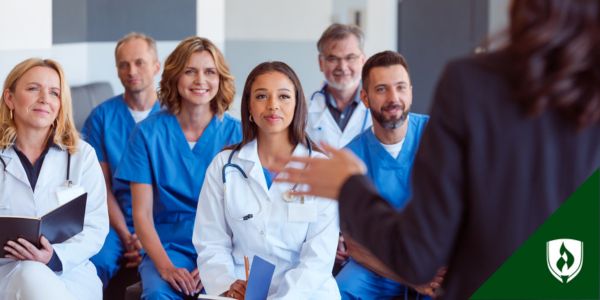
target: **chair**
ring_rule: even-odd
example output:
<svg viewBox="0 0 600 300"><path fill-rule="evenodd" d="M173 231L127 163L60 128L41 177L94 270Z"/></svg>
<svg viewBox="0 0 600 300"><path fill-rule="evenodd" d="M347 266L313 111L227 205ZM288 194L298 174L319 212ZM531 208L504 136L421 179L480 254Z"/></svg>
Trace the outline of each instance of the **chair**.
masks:
<svg viewBox="0 0 600 300"><path fill-rule="evenodd" d="M71 87L71 91L73 108L73 116L77 130L81 130L86 119L94 107L95 107L110 97L114 96L114 92L109 82L92 82L92 83Z"/></svg>

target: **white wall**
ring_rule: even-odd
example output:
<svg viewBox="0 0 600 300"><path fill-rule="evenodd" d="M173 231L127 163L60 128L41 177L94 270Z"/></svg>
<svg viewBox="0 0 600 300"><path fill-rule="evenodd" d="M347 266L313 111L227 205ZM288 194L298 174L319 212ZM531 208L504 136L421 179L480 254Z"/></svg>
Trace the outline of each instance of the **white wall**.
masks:
<svg viewBox="0 0 600 300"><path fill-rule="evenodd" d="M488 5L489 13L489 33L492 35L496 34L507 28L508 22L508 12L509 8L510 0L489 0L489 7Z"/></svg>
<svg viewBox="0 0 600 300"><path fill-rule="evenodd" d="M0 78L2 83L11 69L19 62L27 58L34 56L49 57L53 54L52 47L52 1L46 0L24 0L4 1L0 1ZM57 51L56 55L60 55L61 51Z"/></svg>
<svg viewBox="0 0 600 300"><path fill-rule="evenodd" d="M196 31L198 36L205 37L209 39L219 47L223 51L225 51L225 0L197 0L197 29Z"/></svg>
<svg viewBox="0 0 600 300"><path fill-rule="evenodd" d="M4 1L0 1L0 51L20 49L39 49L50 48L52 44L52 1L48 0L20 0Z"/></svg>
<svg viewBox="0 0 600 300"><path fill-rule="evenodd" d="M489 0L488 13L489 17L488 22L488 36L489 43L488 47L490 51L498 48L504 45L508 40L508 33L507 31L509 23L509 12L510 0Z"/></svg>
<svg viewBox="0 0 600 300"><path fill-rule="evenodd" d="M368 57L378 52L386 50L392 50L397 51L397 31L398 23L397 18L398 4L398 0L366 0L366 15L364 27L365 39L365 52Z"/></svg>
<svg viewBox="0 0 600 300"><path fill-rule="evenodd" d="M316 41L322 32L330 24L332 8L331 0L306 0L292 1L270 0L228 0L226 7L226 38L233 40L267 40L290 41Z"/></svg>
<svg viewBox="0 0 600 300"><path fill-rule="evenodd" d="M0 77L3 81L14 66L25 59L33 57L44 58L50 58L58 61L63 66L67 79L70 84L80 84L88 82L87 57L87 50L88 48L86 43L76 43L72 44L66 44L56 45L50 48L38 49L14 50L0 50Z"/></svg>
<svg viewBox="0 0 600 300"><path fill-rule="evenodd" d="M362 19L364 21L366 17L366 8L367 0L333 0L333 8L331 20L333 22L341 23L346 24L354 24L354 12L359 11L363 14ZM363 24L359 24L362 26Z"/></svg>

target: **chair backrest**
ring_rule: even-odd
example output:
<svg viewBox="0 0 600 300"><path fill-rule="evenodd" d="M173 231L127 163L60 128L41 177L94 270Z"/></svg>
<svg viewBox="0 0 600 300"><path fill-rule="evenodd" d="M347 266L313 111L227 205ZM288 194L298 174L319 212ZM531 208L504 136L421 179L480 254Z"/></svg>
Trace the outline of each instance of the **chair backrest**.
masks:
<svg viewBox="0 0 600 300"><path fill-rule="evenodd" d="M73 103L73 115L76 127L80 131L86 119L94 107L115 95L109 82L92 82L92 83L71 87L71 91Z"/></svg>

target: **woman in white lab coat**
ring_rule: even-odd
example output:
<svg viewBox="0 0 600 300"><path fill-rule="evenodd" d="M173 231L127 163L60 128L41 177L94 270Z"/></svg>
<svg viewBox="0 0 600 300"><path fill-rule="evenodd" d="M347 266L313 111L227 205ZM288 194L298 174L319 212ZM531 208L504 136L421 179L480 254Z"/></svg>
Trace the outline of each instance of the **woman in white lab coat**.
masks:
<svg viewBox="0 0 600 300"><path fill-rule="evenodd" d="M207 294L221 294L242 300L245 292L244 255L252 259L255 254L276 265L269 293L269 299L336 299L341 296L331 272L334 261L339 231L337 204L323 198L307 197L303 199L286 197L286 191L303 188L272 181L277 176L271 171L282 167L280 159L291 155L324 157L309 141L305 132L307 114L305 98L299 81L293 70L283 62L268 62L258 65L249 75L243 91L241 112L243 132L243 141L231 149L220 152L209 166L200 196L194 229L193 242L198 254L198 267Z"/></svg>
<svg viewBox="0 0 600 300"><path fill-rule="evenodd" d="M53 60L27 59L14 67L5 80L0 103L0 169L0 216L25 216L38 217L43 215L69 200L75 195L84 192L88 193L83 231L62 243L50 244L43 236L40 241L41 248L37 248L26 240L18 239L1 246L8 254L0 258L0 299L102 299L102 285L89 258L100 250L108 230L108 220L106 202L105 185L101 169L91 146L80 140L72 119L72 108L69 88L60 65Z"/></svg>

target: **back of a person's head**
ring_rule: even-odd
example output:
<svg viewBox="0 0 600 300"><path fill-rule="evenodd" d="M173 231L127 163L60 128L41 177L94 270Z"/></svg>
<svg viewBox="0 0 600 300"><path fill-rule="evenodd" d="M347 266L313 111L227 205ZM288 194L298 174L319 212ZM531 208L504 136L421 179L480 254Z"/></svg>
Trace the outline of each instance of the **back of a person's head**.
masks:
<svg viewBox="0 0 600 300"><path fill-rule="evenodd" d="M513 0L511 4L508 52L511 58L512 78L517 98L530 116L537 116L548 110L557 110L579 129L599 122L600 118L600 0Z"/></svg>

